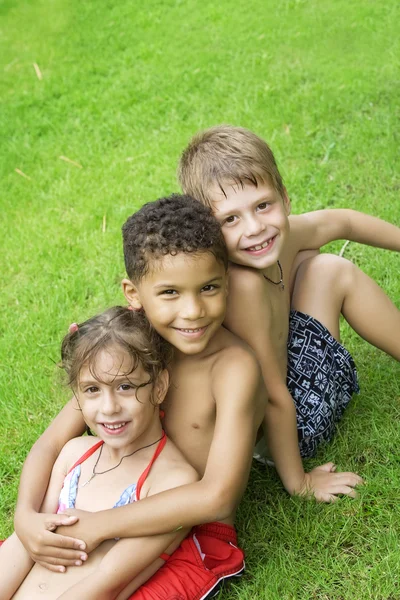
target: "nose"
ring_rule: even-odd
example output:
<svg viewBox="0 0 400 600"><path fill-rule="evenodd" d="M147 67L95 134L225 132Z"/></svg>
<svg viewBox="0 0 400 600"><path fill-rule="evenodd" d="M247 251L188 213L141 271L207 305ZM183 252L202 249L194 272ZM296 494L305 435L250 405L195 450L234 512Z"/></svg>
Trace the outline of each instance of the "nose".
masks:
<svg viewBox="0 0 400 600"><path fill-rule="evenodd" d="M110 388L105 390L102 395L101 412L106 416L115 414L119 412L120 408L119 404L115 396L114 390Z"/></svg>
<svg viewBox="0 0 400 600"><path fill-rule="evenodd" d="M194 321L204 316L204 309L203 304L198 296L191 295L183 299L181 310L181 317L190 320Z"/></svg>
<svg viewBox="0 0 400 600"><path fill-rule="evenodd" d="M249 237L258 235L262 231L264 227L262 223L260 221L255 214L251 214L253 215L248 215L245 222L245 230L244 232L246 237Z"/></svg>

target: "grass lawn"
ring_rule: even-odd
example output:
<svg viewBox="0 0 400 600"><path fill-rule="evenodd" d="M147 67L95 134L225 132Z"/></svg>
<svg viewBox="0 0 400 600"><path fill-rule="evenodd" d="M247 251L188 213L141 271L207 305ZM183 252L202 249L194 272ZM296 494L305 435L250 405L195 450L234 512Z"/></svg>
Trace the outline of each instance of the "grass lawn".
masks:
<svg viewBox="0 0 400 600"><path fill-rule="evenodd" d="M0 409L2 428L0 439L0 538L10 534L19 474L26 452L69 396L59 383L54 364L58 359L59 343L68 326L123 300L119 284L124 272L120 228L125 219L143 203L177 190L175 171L180 152L196 130L224 122L250 127L269 141L276 153L295 212L326 207L352 207L400 224L399 121L400 4L396 1L350 0L251 0L241 3L182 0L112 0L4 0L0 3L1 183L0 253L2 277L0 313ZM349 408L334 442L306 467L333 459L341 470L355 470L367 481L357 500L344 499L328 506L287 497L274 473L254 466L249 487L238 514L238 534L247 554L247 572L243 579L220 595L224 600L399 599L400 434L399 430L400 364L365 343L344 325L343 339L357 361L362 391ZM350 244L345 254L373 277L400 306L400 255ZM337 253L341 242L330 248Z"/></svg>

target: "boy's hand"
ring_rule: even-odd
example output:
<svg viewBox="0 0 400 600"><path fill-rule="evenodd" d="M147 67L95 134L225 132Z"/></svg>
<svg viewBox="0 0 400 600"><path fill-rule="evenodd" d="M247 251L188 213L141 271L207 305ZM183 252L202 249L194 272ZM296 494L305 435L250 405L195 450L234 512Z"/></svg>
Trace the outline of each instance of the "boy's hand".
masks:
<svg viewBox="0 0 400 600"><path fill-rule="evenodd" d="M34 561L51 571L60 572L64 572L68 566L81 564L88 557L85 551L85 543L81 540L54 533L57 528L61 525L68 527L78 521L79 516L70 516L63 514L53 514L37 513L32 511L23 518L19 517L15 519L15 527L18 537ZM64 531L68 532L68 528Z"/></svg>
<svg viewBox="0 0 400 600"><path fill-rule="evenodd" d="M340 472L336 473L336 465L330 462L317 467L305 475L304 483L297 493L299 495L313 497L318 501L323 502L335 502L342 495L347 495L355 499L357 494L354 488L363 483L362 478L356 474L351 472Z"/></svg>
<svg viewBox="0 0 400 600"><path fill-rule="evenodd" d="M57 534L61 534L62 536L71 535L77 538L85 540L85 549L86 553L92 552L103 540L96 534L97 528L92 526L90 519L93 513L86 511L75 509L67 509L67 510L63 517L73 518L74 520L72 524L66 523L61 527L57 527ZM68 525L68 527L64 527L64 525Z"/></svg>

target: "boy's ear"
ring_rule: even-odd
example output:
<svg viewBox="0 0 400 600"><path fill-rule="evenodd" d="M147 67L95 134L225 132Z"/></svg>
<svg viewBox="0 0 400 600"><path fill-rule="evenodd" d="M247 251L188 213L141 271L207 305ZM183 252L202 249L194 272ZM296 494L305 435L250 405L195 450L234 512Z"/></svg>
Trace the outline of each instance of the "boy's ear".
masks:
<svg viewBox="0 0 400 600"><path fill-rule="evenodd" d="M169 373L167 369L164 369L158 377L156 382L154 386L153 396L154 400L157 405L161 404L164 400L168 390L169 386Z"/></svg>
<svg viewBox="0 0 400 600"><path fill-rule="evenodd" d="M129 279L123 279L121 284L124 295L128 303L132 308L136 310L141 310L142 306L138 289Z"/></svg>
<svg viewBox="0 0 400 600"><path fill-rule="evenodd" d="M283 203L288 217L291 213L291 203L286 189L284 186L283 199Z"/></svg>

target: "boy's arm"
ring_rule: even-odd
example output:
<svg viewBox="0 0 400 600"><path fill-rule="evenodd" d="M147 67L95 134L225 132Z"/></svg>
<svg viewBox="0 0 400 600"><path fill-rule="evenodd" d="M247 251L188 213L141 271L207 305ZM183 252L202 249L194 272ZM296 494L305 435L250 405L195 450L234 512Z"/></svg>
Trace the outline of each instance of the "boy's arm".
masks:
<svg viewBox="0 0 400 600"><path fill-rule="evenodd" d="M175 532L163 535L152 536L141 538L122 539L118 541L102 560L96 570L58 597L58 600L75 600L79 598L87 600L124 600L128 598L164 564L163 560L159 558L160 554L169 548L172 542L181 542L189 531Z"/></svg>
<svg viewBox="0 0 400 600"><path fill-rule="evenodd" d="M361 482L360 478L352 473L333 473L334 467L332 463L315 468L309 473L305 473L299 450L295 407L282 375L282 367L278 362L271 340L269 307L270 303L263 280L258 273L241 270L236 278L230 277L230 301L227 317L227 324L230 329L244 340L253 348L260 363L268 395L266 414L266 422L268 447L283 485L290 494L314 495L316 499L323 501L334 501L339 493L354 496L354 486Z"/></svg>
<svg viewBox="0 0 400 600"><path fill-rule="evenodd" d="M75 564L82 554L82 548L83 541L53 533L58 525L69 525L77 520L66 515L42 514L39 511L46 491L53 466L62 448L71 438L81 435L84 431L85 425L80 411L75 410L72 399L63 409L33 446L25 462L21 476L14 524L17 535L33 559L51 570L61 570L54 565L62 565L67 566Z"/></svg>
<svg viewBox="0 0 400 600"><path fill-rule="evenodd" d="M141 585L147 581L165 562L159 558L160 554L166 551L170 554L175 550L187 534L190 529L184 529L167 534L119 540L106 554L95 571L60 596L58 600L75 600L82 597L86 600L126 600ZM148 495L157 494L169 489L197 481L198 477L196 471L187 465L169 470L162 478L158 478L149 490Z"/></svg>
<svg viewBox="0 0 400 600"><path fill-rule="evenodd" d="M213 437L204 474L200 481L161 493L128 506L91 514L72 527L75 534L86 541L89 550L103 540L115 537L136 537L167 533L183 527L225 519L231 516L239 502L247 483L257 429L261 423L265 407L261 400L257 399L260 383L260 373L258 364L254 356L242 348L230 348L228 357L216 364L212 377L216 406L216 420Z"/></svg>
<svg viewBox="0 0 400 600"><path fill-rule="evenodd" d="M332 241L344 239L372 246L400 252L400 228L392 224L375 217L350 209L326 209L289 217L291 226L291 237L294 236L299 250L308 249L316 249Z"/></svg>

